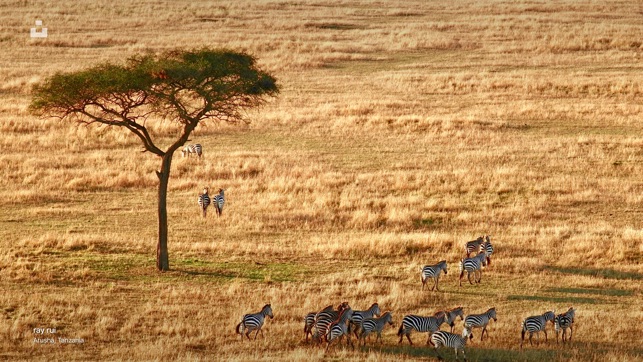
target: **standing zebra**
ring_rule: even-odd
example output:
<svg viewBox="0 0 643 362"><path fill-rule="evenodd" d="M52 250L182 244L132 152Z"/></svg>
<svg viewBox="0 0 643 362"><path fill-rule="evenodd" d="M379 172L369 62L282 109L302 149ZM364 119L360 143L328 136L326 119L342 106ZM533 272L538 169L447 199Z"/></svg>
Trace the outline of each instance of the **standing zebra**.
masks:
<svg viewBox="0 0 643 362"><path fill-rule="evenodd" d="M333 309L332 305L330 305L323 309L319 312L311 312L306 315L304 319L305 323L304 329L305 337L305 341L308 342L308 338L309 334L312 338L313 332L312 334L313 327L315 323L315 317L320 313L333 311Z"/></svg>
<svg viewBox="0 0 643 362"><path fill-rule="evenodd" d="M203 217L206 217L207 209L207 208L210 204L210 198L208 194L208 187L204 187L203 192L203 194L200 194L198 198L198 204L203 213Z"/></svg>
<svg viewBox="0 0 643 362"><path fill-rule="evenodd" d="M545 335L545 341L547 341L546 322L550 321L554 324L555 315L555 311L548 311L541 315L535 316L531 316L525 319L522 324L521 340L520 347L522 349L526 331L529 332L529 339L530 345L533 345L532 341L532 337L533 333L536 333L539 341L539 335L540 331L543 331Z"/></svg>
<svg viewBox="0 0 643 362"><path fill-rule="evenodd" d="M477 253L480 249L481 244L484 242L484 238L485 237L481 236L476 239L471 241L466 242L465 247L465 253L468 258L472 252L476 252Z"/></svg>
<svg viewBox="0 0 643 362"><path fill-rule="evenodd" d="M326 350L327 352L332 342L337 339L341 342L345 335L347 339L347 344L350 344L353 349L354 347L351 341L350 335L348 331L348 326L347 324L353 313L349 306L349 308L343 310L339 316L337 320L330 324L326 333L327 345Z"/></svg>
<svg viewBox="0 0 643 362"><path fill-rule="evenodd" d="M461 320L464 320L463 307L460 306L458 307L448 311L446 311L446 322L451 328L451 333L453 333L453 331L457 317L459 316Z"/></svg>
<svg viewBox="0 0 643 362"><path fill-rule="evenodd" d="M351 326L354 326L354 333L357 339L359 330L360 330L362 321L367 318L371 318L375 316L379 317L381 312L378 303L373 303L367 310L361 311L353 311L352 316L349 321L349 331L351 330Z"/></svg>
<svg viewBox="0 0 643 362"><path fill-rule="evenodd" d="M472 315L468 315L464 320L464 328L467 329L478 328L482 328L481 337L481 342L486 331L488 337L487 326L491 319L497 322L495 306L494 308L491 308L486 312L482 314Z"/></svg>
<svg viewBox="0 0 643 362"><path fill-rule="evenodd" d="M575 308L570 307L568 311L564 313L557 315L554 320L554 324L556 333L556 339L558 344L558 338L560 330L562 329L562 338L563 344L566 340L566 329L569 328L570 330L570 334L569 341L571 341L573 332L573 326L575 314Z"/></svg>
<svg viewBox="0 0 643 362"><path fill-rule="evenodd" d="M220 188L217 196L216 194L213 198L213 206L216 210L218 216L221 216L223 208L225 202L224 193L224 189Z"/></svg>
<svg viewBox="0 0 643 362"><path fill-rule="evenodd" d="M490 237L491 236L487 235L485 237L486 241L481 245L481 251L484 251L486 254L487 265L491 265L491 261L490 257L493 253L494 251L493 246L491 243Z"/></svg>
<svg viewBox="0 0 643 362"><path fill-rule="evenodd" d="M191 154L196 154L200 158L202 155L202 148L201 144L191 144L184 147L181 152L182 152L182 157L184 157L187 155L188 159L189 158Z"/></svg>
<svg viewBox="0 0 643 362"><path fill-rule="evenodd" d="M404 335L406 336L410 344L413 344L410 338L410 334L413 329L420 333L425 332L429 332L429 336L427 340L428 345L430 341L431 334L439 329L442 324L446 322L446 313L443 311L439 311L433 316L426 317L414 315L408 315L404 317L397 334L400 338L398 344L402 343Z"/></svg>
<svg viewBox="0 0 643 362"><path fill-rule="evenodd" d="M437 349L443 346L446 347L455 348L456 360L457 362L458 358L458 350L462 350L462 354L465 362L467 361L464 348L466 344L467 337L472 340L474 334L471 334L469 329L465 328L464 329L461 336L459 335L444 331L437 331L433 333L430 339L431 344L434 345L435 351L441 361L442 359Z"/></svg>
<svg viewBox="0 0 643 362"><path fill-rule="evenodd" d="M422 268L421 272L422 290L423 290L426 283L428 279L434 279L434 284L431 288L431 290L437 289L439 291L438 285L440 276L440 272L443 271L446 276L447 272L447 264L445 260L443 260L438 263L434 265L427 265Z"/></svg>
<svg viewBox="0 0 643 362"><path fill-rule="evenodd" d="M460 265L460 273L459 284L461 287L461 281L466 270L469 283L473 284L471 280L471 273L473 273L474 279L476 283L480 283L482 275L482 267L486 265L486 259L487 257L486 252L482 251L474 257L470 258L465 258L461 260ZM479 273L479 277L475 278L477 273Z"/></svg>
<svg viewBox="0 0 643 362"><path fill-rule="evenodd" d="M236 326L236 333L241 335L241 339L243 340L244 329L246 337L250 340L249 335L253 330L257 331L254 339L256 340L258 334L261 332L263 337L263 332L261 331L266 315L273 319L273 313L270 304L266 304L258 313L244 315L241 322Z"/></svg>
<svg viewBox="0 0 643 362"><path fill-rule="evenodd" d="M371 332L376 331L377 335L375 342L379 339L382 344L381 333L383 329L387 323L393 326L392 315L390 312L385 312L381 317L377 318L367 318L362 321L361 326L361 335L358 337L363 340L364 346L366 343L366 338Z"/></svg>

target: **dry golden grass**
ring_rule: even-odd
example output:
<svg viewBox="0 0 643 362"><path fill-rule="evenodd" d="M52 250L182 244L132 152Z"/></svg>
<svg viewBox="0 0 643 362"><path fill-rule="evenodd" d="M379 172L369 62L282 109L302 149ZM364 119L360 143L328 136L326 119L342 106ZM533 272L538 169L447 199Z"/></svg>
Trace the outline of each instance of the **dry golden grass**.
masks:
<svg viewBox="0 0 643 362"><path fill-rule="evenodd" d="M471 1L431 2L241 1L231 4L186 1L104 2L4 1L0 13L0 176L0 356L5 360L31 360L41 357L58 360L336 360L375 361L436 359L433 351L423 345L426 336L412 335L417 346L398 345L395 333L404 314L427 314L462 304L467 315L496 306L499 320L490 326L489 340L472 342L466 351L470 361L637 361L641 359L643 252L643 94L641 5L636 1ZM171 273L155 272L157 159L141 151L137 139L119 130L81 126L28 115L31 86L56 72L81 69L103 61L119 62L144 51L161 51L178 46L225 47L252 52L283 86L280 98L250 115L251 125L235 126L205 123L192 136L205 147L203 160L174 158L168 198ZM375 301L393 313L396 328L384 330L384 345L359 349L333 348L329 353L303 342L303 315L341 301L363 310ZM518 351L521 319L549 310L564 311L572 304L578 310L573 342L563 345L552 342ZM497 252L480 285L457 287L457 266L464 242L484 233L491 234ZM276 317L265 324L264 339L241 343L233 329L244 313L255 312L270 301ZM200 218L195 198L203 185L226 188L227 203L223 218ZM446 258L450 272L440 281L442 293L421 292L419 267ZM33 328L56 328L55 337L84 339L83 345L36 344ZM48 39L30 39L28 31L36 18L49 28ZM152 131L171 138L172 125L162 123ZM441 351L453 361L453 351Z"/></svg>

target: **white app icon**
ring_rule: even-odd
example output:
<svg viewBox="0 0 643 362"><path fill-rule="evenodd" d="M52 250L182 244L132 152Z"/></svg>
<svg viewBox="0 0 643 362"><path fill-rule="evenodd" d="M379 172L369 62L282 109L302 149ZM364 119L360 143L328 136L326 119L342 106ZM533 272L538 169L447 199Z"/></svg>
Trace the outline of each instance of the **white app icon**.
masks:
<svg viewBox="0 0 643 362"><path fill-rule="evenodd" d="M36 20L35 23L36 24L36 28L31 28L31 30L30 34L31 38L46 38L47 36L47 28L43 27L42 26L42 20ZM40 27L40 31L38 31L37 27Z"/></svg>

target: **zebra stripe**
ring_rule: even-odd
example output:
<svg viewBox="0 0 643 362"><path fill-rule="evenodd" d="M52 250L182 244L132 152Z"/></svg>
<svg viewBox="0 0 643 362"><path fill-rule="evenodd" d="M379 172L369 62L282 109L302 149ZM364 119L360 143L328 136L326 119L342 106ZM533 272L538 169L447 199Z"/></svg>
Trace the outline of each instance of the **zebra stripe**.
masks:
<svg viewBox="0 0 643 362"><path fill-rule="evenodd" d="M431 288L431 290L437 289L439 291L438 285L440 276L440 272L443 271L446 276L447 272L447 264L445 260L444 260L434 265L427 265L423 267L421 271L422 289L423 290L428 279L434 279L434 284Z"/></svg>
<svg viewBox="0 0 643 362"><path fill-rule="evenodd" d="M491 242L490 237L489 235L485 236L486 240L481 246L481 251L484 251L486 254L487 265L491 265L491 261L490 257L493 253L494 251L493 246Z"/></svg>
<svg viewBox="0 0 643 362"><path fill-rule="evenodd" d="M474 279L476 283L480 283L482 275L482 267L486 265L486 253L483 251L478 254L472 258L464 258L460 263L460 275L459 284L461 287L461 281L464 275L465 270L467 272L467 276L470 284L473 284L471 280L471 273L473 273ZM477 273L479 273L479 277L476 278Z"/></svg>
<svg viewBox="0 0 643 362"><path fill-rule="evenodd" d="M446 311L446 322L451 328L451 333L453 333L453 330L455 326L455 322L458 316L460 317L460 320L464 320L463 306L462 308L461 306L448 311Z"/></svg>
<svg viewBox="0 0 643 362"><path fill-rule="evenodd" d="M545 341L547 341L547 337L546 326L547 321L554 323L555 315L554 311L548 311L541 315L535 316L531 316L525 319L522 324L521 341L520 348L522 349L523 344L526 332L529 332L529 339L530 345L533 345L532 340L533 333L536 333L539 341L539 335L540 331L543 331L545 335Z"/></svg>
<svg viewBox="0 0 643 362"><path fill-rule="evenodd" d="M224 189L220 188L219 190L219 194L214 196L213 199L213 206L216 210L218 216L221 216L223 208L225 202L224 193Z"/></svg>
<svg viewBox="0 0 643 362"><path fill-rule="evenodd" d="M456 360L458 360L458 350L462 350L462 354L465 361L466 361L465 349L467 338L472 339L473 337L469 330L465 328L461 336L459 335L444 331L437 331L432 334L430 341L433 346L436 353L441 361L442 357L437 350L441 347L447 347L455 349Z"/></svg>
<svg viewBox="0 0 643 362"><path fill-rule="evenodd" d="M349 332L352 326L355 326L354 333L357 339L358 333L361 327L362 321L367 318L371 318L375 316L379 317L381 312L378 303L373 303L367 310L361 311L353 311L352 316L349 321Z"/></svg>
<svg viewBox="0 0 643 362"><path fill-rule="evenodd" d="M413 344L410 338L410 334L413 329L420 333L425 332L429 332L429 336L427 340L428 345L430 341L431 334L439 329L442 324L446 322L446 312L440 311L433 316L428 317L415 315L408 315L404 317L397 334L400 338L398 344L402 343L404 335L406 336L410 344Z"/></svg>
<svg viewBox="0 0 643 362"><path fill-rule="evenodd" d="M200 194L198 198L198 204L203 213L203 217L206 217L207 209L207 208L210 204L210 198L208 194L208 190L209 190L206 186L203 191L203 194Z"/></svg>
<svg viewBox="0 0 643 362"><path fill-rule="evenodd" d="M480 248L480 245L484 242L484 238L485 237L481 236L476 239L471 241L466 242L465 247L465 252L467 257L469 257L472 252L478 252Z"/></svg>
<svg viewBox="0 0 643 362"><path fill-rule="evenodd" d="M332 305L330 305L323 309L319 312L311 312L307 314L304 318L305 326L304 324L305 341L308 342L308 338L309 334L312 338L313 332L312 334L313 327L315 323L315 318L319 313L332 311L333 309Z"/></svg>
<svg viewBox="0 0 643 362"><path fill-rule="evenodd" d="M191 154L196 154L200 158L202 155L202 148L201 144L191 144L184 147L181 152L182 152L182 157L184 157L187 155L188 159L189 158Z"/></svg>
<svg viewBox="0 0 643 362"><path fill-rule="evenodd" d="M346 308L348 309L343 310L337 320L331 323L327 330L326 335L327 345L326 350L327 352L332 342L335 340L341 341L345 336L347 339L347 344L350 344L353 349L354 347L351 341L350 335L348 331L348 327L347 323L350 319L353 313L353 312L350 308Z"/></svg>
<svg viewBox="0 0 643 362"><path fill-rule="evenodd" d="M326 335L327 330L331 323L337 319L339 315L343 310L350 309L348 302L343 302L338 306L336 311L331 309L332 310L326 310L328 307L321 311L316 314L315 318L315 322L313 326L313 333L312 338L316 341L321 342L321 337Z"/></svg>
<svg viewBox="0 0 643 362"><path fill-rule="evenodd" d="M385 312L381 317L377 318L367 318L362 321L361 326L362 330L361 335L358 337L363 340L363 344L366 345L366 339L371 332L376 331L377 335L375 342L379 339L382 344L381 333L383 329L387 323L393 326L392 315L390 312Z"/></svg>
<svg viewBox="0 0 643 362"><path fill-rule="evenodd" d="M569 341L571 341L573 332L573 326L575 314L575 308L570 307L568 311L564 313L557 315L554 320L554 324L556 333L556 339L558 344L558 339L559 333L562 329L562 340L564 344L566 340L566 331L569 327L570 331Z"/></svg>
<svg viewBox="0 0 643 362"><path fill-rule="evenodd" d="M236 333L241 335L241 339L243 340L244 329L246 337L250 340L249 335L252 331L256 330L255 338L254 336L255 341L260 331L263 337L263 333L261 330L266 316L273 318L272 308L270 304L266 304L258 313L244 315L241 322L236 326Z"/></svg>
<svg viewBox="0 0 643 362"><path fill-rule="evenodd" d="M465 318L464 323L464 328L470 330L473 328L482 328L481 341L483 340L484 334L486 332L488 337L487 326L491 319L497 322L495 306L494 308L490 308L486 313L474 315L469 315Z"/></svg>

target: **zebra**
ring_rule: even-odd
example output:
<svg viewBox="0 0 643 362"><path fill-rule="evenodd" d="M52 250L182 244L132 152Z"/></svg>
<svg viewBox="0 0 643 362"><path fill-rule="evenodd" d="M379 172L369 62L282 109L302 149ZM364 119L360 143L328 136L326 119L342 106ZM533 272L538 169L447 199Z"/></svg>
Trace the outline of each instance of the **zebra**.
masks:
<svg viewBox="0 0 643 362"><path fill-rule="evenodd" d="M442 324L446 322L446 313L443 311L439 311L433 316L423 317L425 316L412 315L408 315L404 317L397 334L400 338L398 344L402 343L404 335L406 336L410 344L413 344L410 338L410 334L412 330L416 330L418 332L429 332L429 336L427 340L427 345L430 341L431 334L439 329Z"/></svg>
<svg viewBox="0 0 643 362"><path fill-rule="evenodd" d="M464 328L467 329L478 328L482 328L481 341L483 340L484 334L486 332L488 337L487 326L491 319L497 322L496 313L495 307L488 309L485 313L481 314L473 315L468 315L464 320Z"/></svg>
<svg viewBox="0 0 643 362"><path fill-rule="evenodd" d="M473 284L471 280L471 273L473 273L474 279L476 283L480 283L482 275L482 267L486 265L486 259L487 257L486 252L482 251L474 257L470 258L465 258L461 260L460 265L460 273L459 284L461 288L461 281L466 270L469 283ZM479 271L479 277L476 279L476 275Z"/></svg>
<svg viewBox="0 0 643 362"><path fill-rule="evenodd" d="M381 312L378 303L373 303L367 310L361 311L353 311L352 316L349 321L349 330L350 332L351 326L355 326L354 333L357 339L358 333L361 326L361 322L366 318L371 318L375 316L379 317Z"/></svg>
<svg viewBox="0 0 643 362"><path fill-rule="evenodd" d="M207 209L207 208L210 204L211 200L208 194L209 188L204 186L203 193L204 194L200 194L198 198L198 204L201 209L202 209L203 217L206 217Z"/></svg>
<svg viewBox="0 0 643 362"><path fill-rule="evenodd" d="M556 340L558 344L558 339L559 333L562 328L562 338L563 344L566 340L566 329L569 328L570 332L569 341L571 341L573 332L573 326L575 314L575 308L570 307L568 311L564 313L557 315L554 320L554 324L556 333Z"/></svg>
<svg viewBox="0 0 643 362"><path fill-rule="evenodd" d="M390 312L385 312L381 317L377 318L366 318L362 321L361 326L361 335L358 337L363 340L364 346L366 343L366 338L371 332L376 331L377 335L375 343L379 339L382 344L381 333L383 329L387 323L393 326L392 315Z"/></svg>
<svg viewBox="0 0 643 362"><path fill-rule="evenodd" d="M532 336L534 332L536 333L539 341L539 335L540 331L543 331L545 335L545 341L547 341L546 322L550 321L554 324L555 315L555 311L548 311L541 315L531 316L525 319L522 324L521 340L520 347L522 349L526 331L529 332L529 339L530 345L533 345L532 340Z"/></svg>
<svg viewBox="0 0 643 362"><path fill-rule="evenodd" d="M467 258L469 257L472 252L478 252L480 248L480 247L484 241L484 237L480 235L477 239L470 241L466 242L465 247L465 251Z"/></svg>
<svg viewBox="0 0 643 362"><path fill-rule="evenodd" d="M308 342L308 338L309 334L312 338L313 332L312 334L313 327L315 323L315 318L317 314L324 312L328 312L333 311L333 307L334 306L330 305L323 309L319 312L311 312L306 315L304 319L305 324L304 329L305 337L305 341Z"/></svg>
<svg viewBox="0 0 643 362"><path fill-rule="evenodd" d="M184 157L187 155L188 159L189 158L191 154L196 154L200 158L202 155L202 148L201 144L191 144L184 147L181 152L182 152L182 157Z"/></svg>
<svg viewBox="0 0 643 362"><path fill-rule="evenodd" d="M491 240L489 235L485 235L485 241L481 246L481 250L485 252L486 254L487 265L491 265L491 261L490 257L493 253L494 251L492 243L491 245Z"/></svg>
<svg viewBox="0 0 643 362"><path fill-rule="evenodd" d="M342 310L337 320L333 322L329 325L328 329L325 335L326 336L327 346L325 350L327 352L332 342L337 339L340 341L346 336L347 340L347 344L350 344L353 349L354 347L351 341L350 335L347 323L350 319L353 313L352 309L349 306L349 308Z"/></svg>
<svg viewBox="0 0 643 362"><path fill-rule="evenodd" d="M437 331L433 333L430 339L431 344L433 345L436 353L441 361L442 358L437 349L443 346L446 347L455 348L456 360L457 362L458 358L458 350L462 350L462 354L465 362L467 361L464 349L468 338L473 340L473 335L469 329L465 328L464 329L461 336L459 335L444 331Z"/></svg>
<svg viewBox="0 0 643 362"><path fill-rule="evenodd" d="M342 302L337 308L337 310L326 310L328 307L323 310L319 312L315 315L315 321L313 325L313 330L312 339L316 341L321 342L321 337L326 335L328 328L332 322L336 320L343 310L350 309L350 305L346 302Z"/></svg>
<svg viewBox="0 0 643 362"><path fill-rule="evenodd" d="M265 317L268 316L272 319L273 317L273 313L270 304L266 304L258 313L244 315L241 322L236 326L236 333L241 335L241 340L243 340L243 335L244 329L246 337L250 340L249 335L253 330L257 331L254 337L255 341L260 331L263 337L261 329L264 323Z"/></svg>
<svg viewBox="0 0 643 362"><path fill-rule="evenodd" d="M225 202L224 193L224 189L220 188L217 195L213 196L213 207L214 207L216 211L218 216L221 216L223 208Z"/></svg>
<svg viewBox="0 0 643 362"><path fill-rule="evenodd" d="M445 312L446 314L446 322L451 328L451 333L453 333L453 330L455 326L455 322L458 316L459 316L461 320L465 320L464 319L463 307L459 306L459 307L453 309Z"/></svg>
<svg viewBox="0 0 643 362"><path fill-rule="evenodd" d="M424 290L425 285L428 279L434 279L434 284L431 288L431 290L437 289L439 291L438 285L440 276L440 272L443 271L446 276L447 272L447 264L445 260L443 260L438 263L434 265L427 265L422 268L421 272L422 290Z"/></svg>

